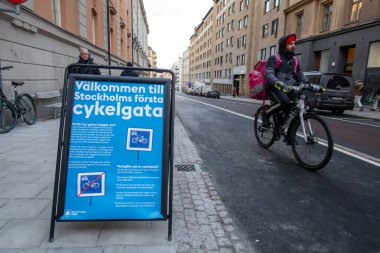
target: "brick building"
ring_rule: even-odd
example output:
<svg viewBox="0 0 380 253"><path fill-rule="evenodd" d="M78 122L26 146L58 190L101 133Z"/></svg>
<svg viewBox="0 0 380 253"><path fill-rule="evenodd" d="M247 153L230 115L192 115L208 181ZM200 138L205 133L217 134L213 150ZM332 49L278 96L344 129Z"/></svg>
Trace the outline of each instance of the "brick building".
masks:
<svg viewBox="0 0 380 253"><path fill-rule="evenodd" d="M21 6L19 15L14 13L1 11L5 9L14 9L13 5L4 0L0 0L0 24L1 29L0 36L0 59L2 65L13 65L14 69L3 73L3 89L7 96L12 94L11 80L25 81L25 85L20 89L33 95L38 92L62 89L64 72L67 65L78 61L79 47L83 46L88 48L96 63L108 65L107 7L107 1L97 0L29 0ZM148 48L147 39L149 28L142 0L133 1L119 0L109 0L111 61L113 65L125 65L127 61L132 61L139 66L148 67ZM39 110L39 116L43 116L43 110ZM133 2L133 8L129 5ZM117 74L116 70L113 74Z"/></svg>

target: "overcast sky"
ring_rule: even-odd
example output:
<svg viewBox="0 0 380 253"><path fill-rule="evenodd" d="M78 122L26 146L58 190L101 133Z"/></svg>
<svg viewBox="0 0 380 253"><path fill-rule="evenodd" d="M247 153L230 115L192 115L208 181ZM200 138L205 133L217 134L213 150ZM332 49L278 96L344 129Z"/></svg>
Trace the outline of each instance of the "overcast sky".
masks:
<svg viewBox="0 0 380 253"><path fill-rule="evenodd" d="M183 53L190 44L190 37L194 32L194 28L201 23L202 20L212 6L213 2L212 0L143 0L146 13L150 32L148 35L148 43L157 54L158 68L169 68L173 65L175 61L178 61L178 57L183 55Z"/></svg>

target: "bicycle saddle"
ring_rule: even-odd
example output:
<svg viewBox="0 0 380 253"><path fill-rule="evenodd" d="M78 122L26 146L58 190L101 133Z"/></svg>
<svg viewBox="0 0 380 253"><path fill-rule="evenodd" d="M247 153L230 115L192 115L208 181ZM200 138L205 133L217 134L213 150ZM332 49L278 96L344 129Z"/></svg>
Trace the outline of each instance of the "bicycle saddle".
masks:
<svg viewBox="0 0 380 253"><path fill-rule="evenodd" d="M12 81L12 85L15 86L20 86L24 84L24 82L22 81Z"/></svg>

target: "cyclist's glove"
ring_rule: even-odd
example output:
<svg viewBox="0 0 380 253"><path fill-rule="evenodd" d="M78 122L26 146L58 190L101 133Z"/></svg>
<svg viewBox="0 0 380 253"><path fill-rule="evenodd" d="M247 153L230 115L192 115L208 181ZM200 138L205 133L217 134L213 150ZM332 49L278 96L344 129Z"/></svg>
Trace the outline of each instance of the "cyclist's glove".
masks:
<svg viewBox="0 0 380 253"><path fill-rule="evenodd" d="M274 86L277 89L285 93L287 93L291 90L290 89L288 86L284 85L284 83L280 81L279 81L275 83Z"/></svg>

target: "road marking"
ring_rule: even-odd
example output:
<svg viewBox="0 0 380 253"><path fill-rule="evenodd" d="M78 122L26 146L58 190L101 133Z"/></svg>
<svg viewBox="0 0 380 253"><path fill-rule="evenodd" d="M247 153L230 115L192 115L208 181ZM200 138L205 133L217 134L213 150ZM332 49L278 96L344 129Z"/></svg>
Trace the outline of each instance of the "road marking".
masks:
<svg viewBox="0 0 380 253"><path fill-rule="evenodd" d="M338 144L334 143L334 150L345 154L363 161L371 164L375 166L380 167L380 159L377 158L363 153L346 147L342 146ZM239 113L213 105L193 99L185 97L180 96L176 96L178 97L196 102L202 104L233 114L239 116L252 120L254 120L254 117L247 116L243 114Z"/></svg>
<svg viewBox="0 0 380 253"><path fill-rule="evenodd" d="M344 119L337 118L325 116L321 116L321 117L334 120L340 121L347 122L355 124L363 125L368 126L379 128L380 128L380 125L376 125L365 123L358 122Z"/></svg>
<svg viewBox="0 0 380 253"><path fill-rule="evenodd" d="M180 96L182 97L181 98L189 100L202 104L212 107L213 107L220 110L234 114L238 116L239 116L252 120L254 120L254 118L243 114L239 113L226 109L222 108L218 106L213 105L203 102L189 98Z"/></svg>

